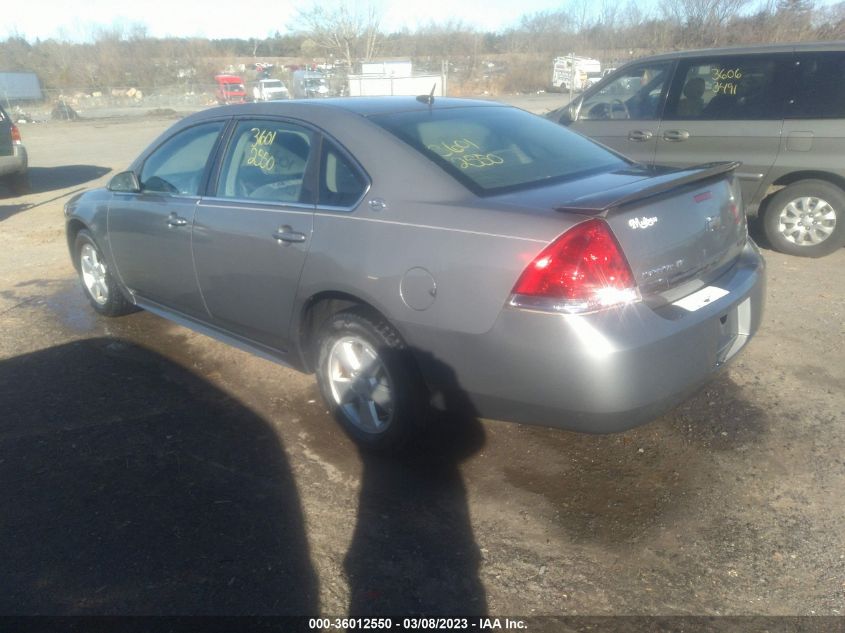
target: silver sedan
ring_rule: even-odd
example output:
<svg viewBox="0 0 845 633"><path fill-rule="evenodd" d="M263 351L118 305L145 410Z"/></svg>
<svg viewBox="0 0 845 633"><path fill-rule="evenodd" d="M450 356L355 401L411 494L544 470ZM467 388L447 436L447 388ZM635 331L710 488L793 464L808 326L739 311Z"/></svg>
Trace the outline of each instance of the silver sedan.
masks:
<svg viewBox="0 0 845 633"><path fill-rule="evenodd" d="M424 427L430 406L449 407L457 394L482 416L591 432L614 432L648 421L681 401L740 351L760 325L765 293L764 261L749 239L733 163L676 170L641 166L543 118L495 103L423 97L279 102L215 108L183 119L151 144L126 171L115 176L108 187L78 195L66 205L68 247L94 310L113 317L141 308L316 376L323 395L345 430L358 442L370 448L395 449Z"/></svg>

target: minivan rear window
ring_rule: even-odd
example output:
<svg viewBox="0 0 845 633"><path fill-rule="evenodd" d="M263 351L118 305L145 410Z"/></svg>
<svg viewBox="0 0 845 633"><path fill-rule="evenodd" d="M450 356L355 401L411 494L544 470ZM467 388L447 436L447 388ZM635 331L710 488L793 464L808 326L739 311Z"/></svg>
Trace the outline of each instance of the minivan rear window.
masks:
<svg viewBox="0 0 845 633"><path fill-rule="evenodd" d="M371 116L371 120L415 148L477 194L488 195L560 181L627 165L625 160L597 144L550 121L518 109L507 107L466 107L437 109Z"/></svg>
<svg viewBox="0 0 845 633"><path fill-rule="evenodd" d="M826 119L845 117L845 52L819 52L799 55L795 66L797 74L796 84L792 98L788 103L787 118Z"/></svg>

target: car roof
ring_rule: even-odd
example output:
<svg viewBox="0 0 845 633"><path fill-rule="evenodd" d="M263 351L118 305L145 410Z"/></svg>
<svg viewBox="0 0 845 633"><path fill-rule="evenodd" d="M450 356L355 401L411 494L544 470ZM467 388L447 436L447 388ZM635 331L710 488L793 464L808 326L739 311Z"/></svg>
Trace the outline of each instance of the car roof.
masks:
<svg viewBox="0 0 845 633"><path fill-rule="evenodd" d="M327 99L320 100L326 104L341 108L365 116L412 111L436 110L463 107L491 107L505 105L492 101L439 97L435 96L430 105L427 101L428 95L422 95L425 99L412 96L376 97L358 97Z"/></svg>
<svg viewBox="0 0 845 633"><path fill-rule="evenodd" d="M404 112L450 109L472 107L511 107L496 101L435 97L432 104L412 96L385 96L381 97L349 97L306 99L225 105L195 113L182 120L187 122L202 120L223 115L286 115L300 117L306 117L308 113L315 115L319 112L326 114L342 112L349 115L358 115L363 117Z"/></svg>
<svg viewBox="0 0 845 633"><path fill-rule="evenodd" d="M636 59L629 63L636 63L647 61L669 60L692 57L750 54L806 52L845 51L845 40L836 41L752 45L690 50L666 53Z"/></svg>

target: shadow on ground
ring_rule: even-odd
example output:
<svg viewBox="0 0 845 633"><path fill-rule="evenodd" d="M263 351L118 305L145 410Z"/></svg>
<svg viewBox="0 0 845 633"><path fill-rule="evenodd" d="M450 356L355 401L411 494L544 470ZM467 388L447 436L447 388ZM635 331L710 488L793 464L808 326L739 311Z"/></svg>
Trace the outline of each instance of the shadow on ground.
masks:
<svg viewBox="0 0 845 633"><path fill-rule="evenodd" d="M83 190L85 184L98 179L111 171L109 168L90 165L66 165L57 167L30 167L29 172L31 187L30 194L36 194L57 191L74 187L80 187L74 191L66 192L54 198L36 203L28 202L19 202L8 205L0 205L0 221L3 221L17 214L35 207L61 199ZM0 183L0 198L14 198L15 194L4 184Z"/></svg>
<svg viewBox="0 0 845 633"><path fill-rule="evenodd" d="M441 364L440 374L448 377L444 395L446 412L433 413L422 438L402 455L390 456L361 451L363 470L356 526L344 566L350 585L350 616L401 615L483 615L487 613L486 595L479 576L480 552L472 531L466 488L458 465L481 449L485 440L484 431L469 401L458 385L453 372Z"/></svg>
<svg viewBox="0 0 845 633"><path fill-rule="evenodd" d="M259 416L208 383L161 356L125 341L100 338L63 345L0 362L0 482L0 545L4 571L0 578L0 614L314 614L317 610L317 580L311 564L298 495L282 445L273 430Z"/></svg>
<svg viewBox="0 0 845 633"><path fill-rule="evenodd" d="M83 185L99 178L110 172L109 168L91 165L65 165L56 167L31 167L29 170L32 193L43 193Z"/></svg>
<svg viewBox="0 0 845 633"><path fill-rule="evenodd" d="M20 204L6 205L0 205L0 221L5 220L19 213L27 210L36 206L30 203L18 203Z"/></svg>

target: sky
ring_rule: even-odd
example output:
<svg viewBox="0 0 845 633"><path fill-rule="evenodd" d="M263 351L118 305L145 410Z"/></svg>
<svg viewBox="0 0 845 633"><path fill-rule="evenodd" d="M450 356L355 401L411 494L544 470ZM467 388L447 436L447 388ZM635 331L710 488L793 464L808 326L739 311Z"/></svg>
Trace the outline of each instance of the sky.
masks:
<svg viewBox="0 0 845 633"><path fill-rule="evenodd" d="M149 0L137 2L119 2L111 0L23 0L11 2L4 10L5 24L0 27L0 36L19 35L29 40L53 38L82 41L90 38L92 24L110 26L116 23L127 25L139 23L146 26L148 34L155 37L175 36L182 37L196 36L210 38L263 38L277 31L284 33L296 30L297 7L308 7L308 2L285 0L240 0L229 5L207 0ZM524 14L561 7L563 0L379 0L375 4L382 16L381 26L384 31L395 31L405 27L411 30L429 23L457 20L485 31L497 31L512 25Z"/></svg>

